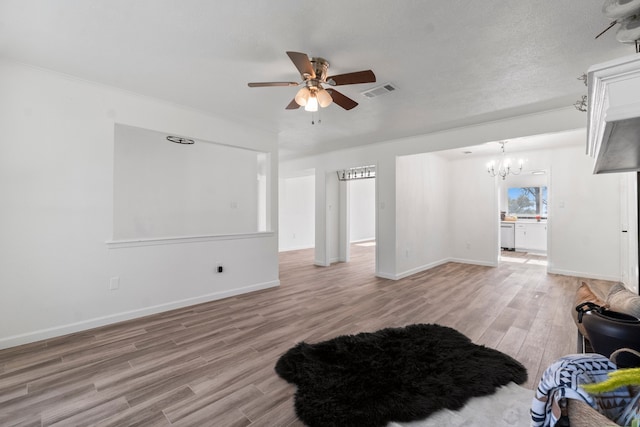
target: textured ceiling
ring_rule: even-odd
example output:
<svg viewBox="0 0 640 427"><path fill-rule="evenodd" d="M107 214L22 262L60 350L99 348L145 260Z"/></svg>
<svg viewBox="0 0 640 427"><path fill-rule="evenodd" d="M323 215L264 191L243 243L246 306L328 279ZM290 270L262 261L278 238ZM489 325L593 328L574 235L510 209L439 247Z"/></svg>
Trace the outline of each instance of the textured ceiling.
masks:
<svg viewBox="0 0 640 427"><path fill-rule="evenodd" d="M633 47L616 42L613 30L595 41L593 37L610 23L601 13L603 0L531 0L518 2L502 0L397 1L369 0L276 0L268 1L246 0L0 0L0 57L26 63L196 108L278 134L281 157L286 158L426 133L444 129L572 105L587 90L577 78L591 65L635 52ZM378 83L340 87L342 92L361 104L349 112L333 104L320 112L321 124L312 125L310 112L284 110L298 89L291 87L247 88L248 81L298 81L300 76L285 53L288 49L326 58L331 64L329 75L372 68L378 77ZM398 90L374 99L365 98L360 92L383 83L393 83Z"/></svg>

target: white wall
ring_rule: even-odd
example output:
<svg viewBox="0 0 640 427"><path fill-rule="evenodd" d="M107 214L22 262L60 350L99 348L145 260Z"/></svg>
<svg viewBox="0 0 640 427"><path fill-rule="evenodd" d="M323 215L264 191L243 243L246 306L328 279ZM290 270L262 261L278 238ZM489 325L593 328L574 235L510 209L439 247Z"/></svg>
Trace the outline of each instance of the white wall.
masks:
<svg viewBox="0 0 640 427"><path fill-rule="evenodd" d="M628 288L638 294L638 282L639 276L638 261L638 206L637 181L638 177L636 173L626 173L621 181L621 193L623 197L621 207L621 231L626 229L627 233L621 233L622 238L621 245L621 265L623 277L623 281Z"/></svg>
<svg viewBox="0 0 640 427"><path fill-rule="evenodd" d="M626 174L614 174L592 175L593 159L585 155L583 147L556 149L553 153L550 180L550 236L549 249L552 255L552 263L549 267L550 272L576 276L593 277L612 280L620 280L620 241L621 237L620 212L621 202L620 183Z"/></svg>
<svg viewBox="0 0 640 427"><path fill-rule="evenodd" d="M526 171L541 169L549 170L549 151L518 153L518 158L522 157L525 161L522 174L518 176L509 176L504 180L499 177L490 178L484 166L491 160L495 160L495 156L465 159L452 162L451 171L452 197L451 201L452 245L452 256L456 261L492 266L496 266L498 262L499 250L499 212L506 209L507 201L506 192L508 187L522 185L533 182ZM533 178L538 182L546 182L547 176L540 178Z"/></svg>
<svg viewBox="0 0 640 427"><path fill-rule="evenodd" d="M498 235L497 222L499 221L497 180L488 175L484 166L487 162L486 158L472 158L452 162L450 166L450 182L449 186L451 191L449 213L451 244L451 256L455 261L482 265L496 266L498 258Z"/></svg>
<svg viewBox="0 0 640 427"><path fill-rule="evenodd" d="M375 197L375 179L361 179L357 180L348 181L349 191L349 221L350 228L349 242L357 242L375 239L375 212L376 208Z"/></svg>
<svg viewBox="0 0 640 427"><path fill-rule="evenodd" d="M543 169L548 170L549 200L548 244L549 272L568 275L609 280L620 280L620 186L621 174L592 175L592 159L585 155L584 146L580 145L526 153L528 170ZM451 219L453 226L453 258L461 261L491 265L497 265L498 211L494 206L497 191L512 185L521 185L527 181L524 176L490 179L482 166L489 158L454 161L451 166L454 198L451 209Z"/></svg>
<svg viewBox="0 0 640 427"><path fill-rule="evenodd" d="M258 233L235 239L224 238L174 242L166 245L121 247L104 244L113 236L113 182L114 128L116 123L163 131L272 153L271 182L277 177L277 142L275 136L196 111L142 96L11 63L0 62L0 127L4 141L0 145L0 191L2 195L0 259L0 347L6 347L177 307L271 286L278 285L277 239L274 232ZM271 186L269 219L277 216L277 188ZM119 290L109 290L110 278L119 277ZM223 274L216 273L214 269L219 261L226 268Z"/></svg>
<svg viewBox="0 0 640 427"><path fill-rule="evenodd" d="M566 147L522 153L527 157L527 170L544 169L548 170L549 196L548 248L549 272L568 275L609 280L620 280L620 211L621 195L619 189L622 174L592 175L592 160L584 152L584 145ZM496 198L496 188L525 183L523 176L491 179L482 167L490 158L474 158L452 162L453 201L451 211L453 242L453 258L468 262L476 262L492 265L497 264L498 218L493 208Z"/></svg>
<svg viewBox="0 0 640 427"><path fill-rule="evenodd" d="M450 257L450 246L449 201L451 190L449 183L449 163L435 154L420 154L398 157L396 163L396 209L398 252L396 256L397 279L448 261Z"/></svg>
<svg viewBox="0 0 640 427"><path fill-rule="evenodd" d="M315 173L307 175L281 178L279 186L279 251L285 251L310 248L315 247Z"/></svg>
<svg viewBox="0 0 640 427"><path fill-rule="evenodd" d="M397 235L396 184L396 157L474 145L488 142L586 128L586 115L568 106L568 108L424 135L288 161L280 164L280 169L287 172L315 168L317 177L324 179L325 173L357 165L376 164L377 204L377 256L376 275L394 279L403 275L405 266L399 265L400 252L408 243ZM498 184L487 176L485 165L488 159L480 159L478 163L459 163L450 165L451 193L458 195L449 202L449 219L451 238L450 259L487 265L496 265L498 256L499 219L498 210ZM619 220L612 220L613 212L605 215L587 214L570 227L557 231L559 241L556 248L550 243L549 253L559 251L557 262L550 267L556 272L570 274L577 273L587 277L610 278L619 277L619 269L612 268L619 250L616 236L606 234L588 243L589 253L583 248L572 254L571 247L576 246L598 221L610 221L619 225ZM563 169L558 178L559 188L570 182L584 193L594 177L584 175L583 165L591 162L581 146L558 158L560 163L551 163L546 153L538 160L529 162L529 167L549 169L555 165ZM320 266L326 259L327 222L325 217L327 202L325 184L316 181L316 256L316 261ZM618 193L617 178L613 177L599 182L589 196L579 201L580 209L588 209L591 204L601 204L601 200L608 200ZM570 176L574 163L579 164L575 178ZM550 197L554 197L552 184ZM494 226L485 226L490 221ZM583 261L575 260L582 257Z"/></svg>
<svg viewBox="0 0 640 427"><path fill-rule="evenodd" d="M259 230L259 218L266 213L259 211L259 159L265 153L199 140L189 146L166 141L167 133L117 124L115 130L114 180L114 240L182 236L251 233L267 230Z"/></svg>
<svg viewBox="0 0 640 427"><path fill-rule="evenodd" d="M325 266L332 263L338 262L340 259L340 205L340 183L335 172L330 172L325 175L326 195L326 205L323 206L326 210L325 216L326 224L325 231L326 251L325 258L326 262Z"/></svg>

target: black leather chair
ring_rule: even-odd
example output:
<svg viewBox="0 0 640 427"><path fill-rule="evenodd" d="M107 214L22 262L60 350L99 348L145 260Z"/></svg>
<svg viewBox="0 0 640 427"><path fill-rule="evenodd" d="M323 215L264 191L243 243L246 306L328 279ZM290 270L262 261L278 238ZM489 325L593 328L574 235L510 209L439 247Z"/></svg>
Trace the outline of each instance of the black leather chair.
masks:
<svg viewBox="0 0 640 427"><path fill-rule="evenodd" d="M579 314L578 320L582 322L588 339L594 352L610 357L613 352L622 348L629 348L640 352L640 319L626 314L608 310L591 303L586 303L576 307ZM640 367L640 357L627 352L619 353L614 361L620 368Z"/></svg>

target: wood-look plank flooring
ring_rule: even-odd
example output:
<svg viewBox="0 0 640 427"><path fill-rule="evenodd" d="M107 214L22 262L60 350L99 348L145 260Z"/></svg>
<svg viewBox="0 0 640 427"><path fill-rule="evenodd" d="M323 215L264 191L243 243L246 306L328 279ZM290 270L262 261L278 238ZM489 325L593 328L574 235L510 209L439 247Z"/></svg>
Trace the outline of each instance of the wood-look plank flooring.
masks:
<svg viewBox="0 0 640 427"><path fill-rule="evenodd" d="M509 252L497 268L449 263L395 282L374 277L374 246L353 245L351 262L325 268L313 266L313 250L303 250L280 254L280 287L217 301L32 344L0 351L0 426L253 426L301 426L292 409L294 388L276 375L273 368L279 356L298 341L314 342L340 335L417 323L437 323L458 329L477 343L501 350L522 362L530 372L527 387L534 388L543 369L559 356L575 352L576 332L569 313L580 278L545 274L544 258Z"/></svg>

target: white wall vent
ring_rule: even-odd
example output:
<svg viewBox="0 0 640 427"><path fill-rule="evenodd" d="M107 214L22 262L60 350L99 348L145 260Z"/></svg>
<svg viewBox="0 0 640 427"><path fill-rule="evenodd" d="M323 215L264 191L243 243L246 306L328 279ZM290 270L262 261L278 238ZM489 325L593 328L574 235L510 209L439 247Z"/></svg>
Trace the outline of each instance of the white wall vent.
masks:
<svg viewBox="0 0 640 427"><path fill-rule="evenodd" d="M386 84L379 86L373 88L365 91L361 92L363 96L370 98L374 98L382 95L396 90L396 87L390 83L386 83Z"/></svg>

